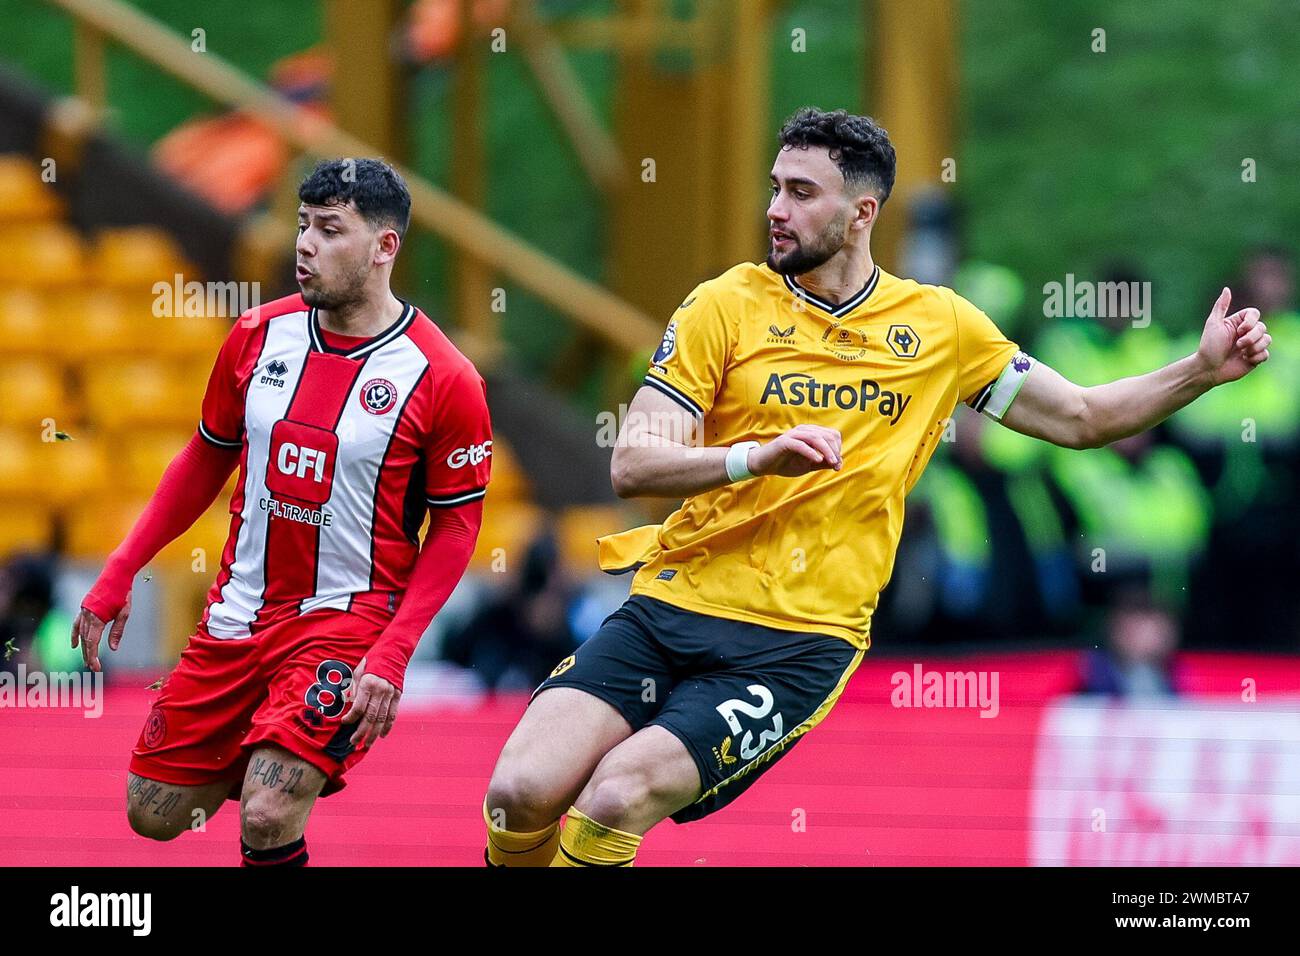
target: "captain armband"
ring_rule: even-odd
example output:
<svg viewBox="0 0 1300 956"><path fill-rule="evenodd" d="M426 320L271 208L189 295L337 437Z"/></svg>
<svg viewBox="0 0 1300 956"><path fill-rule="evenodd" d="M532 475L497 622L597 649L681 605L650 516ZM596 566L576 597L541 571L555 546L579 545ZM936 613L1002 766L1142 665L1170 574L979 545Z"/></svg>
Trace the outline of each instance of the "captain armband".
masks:
<svg viewBox="0 0 1300 956"><path fill-rule="evenodd" d="M1000 421L1013 402L1030 371L1038 362L1024 352L1017 352L1011 359L998 377L978 392L968 403L974 410Z"/></svg>

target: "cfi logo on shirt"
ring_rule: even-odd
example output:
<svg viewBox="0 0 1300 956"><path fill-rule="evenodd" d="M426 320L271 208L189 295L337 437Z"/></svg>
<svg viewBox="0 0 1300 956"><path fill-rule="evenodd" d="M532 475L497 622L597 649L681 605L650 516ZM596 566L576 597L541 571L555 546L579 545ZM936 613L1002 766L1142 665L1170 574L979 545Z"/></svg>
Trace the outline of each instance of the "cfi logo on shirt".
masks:
<svg viewBox="0 0 1300 956"><path fill-rule="evenodd" d="M366 382L360 393L360 400L363 408L368 412L375 415L382 415L389 411L396 405L397 399L396 389L392 382L382 378L375 378Z"/></svg>

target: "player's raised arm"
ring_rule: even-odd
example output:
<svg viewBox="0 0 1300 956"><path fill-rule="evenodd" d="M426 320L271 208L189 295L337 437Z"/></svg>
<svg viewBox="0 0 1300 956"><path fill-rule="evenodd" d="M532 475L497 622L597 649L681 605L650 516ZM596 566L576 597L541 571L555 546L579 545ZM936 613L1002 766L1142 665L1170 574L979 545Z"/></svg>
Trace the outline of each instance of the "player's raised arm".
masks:
<svg viewBox="0 0 1300 956"><path fill-rule="evenodd" d="M1239 379L1267 359L1271 337L1254 307L1228 314L1230 291L1225 287L1207 319L1197 352L1153 372L1091 387L1076 386L1049 367L1021 355L1012 361L1026 365L1013 402L994 417L1013 430L1069 448L1096 448L1153 427L1213 387ZM996 396L997 382L989 391Z"/></svg>

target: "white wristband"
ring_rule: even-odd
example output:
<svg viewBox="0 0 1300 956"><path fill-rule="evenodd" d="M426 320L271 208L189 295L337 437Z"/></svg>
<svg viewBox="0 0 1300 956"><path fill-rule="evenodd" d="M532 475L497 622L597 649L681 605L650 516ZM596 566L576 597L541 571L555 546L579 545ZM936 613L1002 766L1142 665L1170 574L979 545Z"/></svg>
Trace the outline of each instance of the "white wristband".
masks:
<svg viewBox="0 0 1300 956"><path fill-rule="evenodd" d="M725 461L725 466L729 481L734 482L755 477L749 469L747 460L749 451L753 448L758 447L760 443L756 441L746 441L732 445L728 450Z"/></svg>

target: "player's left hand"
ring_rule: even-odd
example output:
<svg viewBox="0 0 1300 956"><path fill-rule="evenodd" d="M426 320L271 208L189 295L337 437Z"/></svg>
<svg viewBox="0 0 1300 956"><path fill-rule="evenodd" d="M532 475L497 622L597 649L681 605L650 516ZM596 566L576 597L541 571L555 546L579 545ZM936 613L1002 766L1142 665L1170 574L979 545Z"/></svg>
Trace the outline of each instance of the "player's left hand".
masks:
<svg viewBox="0 0 1300 956"><path fill-rule="evenodd" d="M111 627L84 606L80 608L77 616L73 621L70 638L72 648L81 647L84 665L93 672L101 672L102 668L98 653L101 640L107 626L109 648L115 652L120 645L127 620L131 612L131 592L128 592L123 606L113 621Z"/></svg>
<svg viewBox="0 0 1300 956"><path fill-rule="evenodd" d="M1205 366L1215 386L1240 379L1269 357L1268 348L1272 340L1256 308L1247 308L1228 315L1231 298L1230 290L1225 287L1207 319L1196 355Z"/></svg>
<svg viewBox="0 0 1300 956"><path fill-rule="evenodd" d="M341 719L344 724L359 722L359 726L350 739L351 744L359 749L367 747L381 737L387 736L393 726L397 714L401 691L383 678L365 673L366 658L363 658L354 672L351 685L345 693L345 699L351 699L351 707Z"/></svg>

